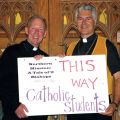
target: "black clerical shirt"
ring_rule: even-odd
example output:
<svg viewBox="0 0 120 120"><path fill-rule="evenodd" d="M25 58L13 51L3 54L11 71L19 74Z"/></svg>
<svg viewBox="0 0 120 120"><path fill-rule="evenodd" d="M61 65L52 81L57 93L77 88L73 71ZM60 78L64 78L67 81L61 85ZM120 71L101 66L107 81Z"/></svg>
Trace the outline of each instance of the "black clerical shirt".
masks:
<svg viewBox="0 0 120 120"><path fill-rule="evenodd" d="M4 116L4 120L19 120L15 113L16 108L20 105L19 99L18 84L18 75L17 62L17 58L22 57L34 57L34 56L39 54L40 55L48 56L48 54L38 48L35 52L33 49L33 46L26 40L18 44L15 45L7 47L1 57L0 62L0 95L2 102ZM40 116L36 117L29 117L23 120L39 120L37 119L43 120L47 120L47 116L41 117L43 116Z"/></svg>

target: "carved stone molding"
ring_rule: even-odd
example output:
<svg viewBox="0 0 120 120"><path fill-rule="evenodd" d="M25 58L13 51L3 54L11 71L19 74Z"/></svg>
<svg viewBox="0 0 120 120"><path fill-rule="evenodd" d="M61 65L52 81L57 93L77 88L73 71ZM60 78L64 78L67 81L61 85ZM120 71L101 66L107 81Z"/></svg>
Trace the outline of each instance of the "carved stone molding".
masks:
<svg viewBox="0 0 120 120"><path fill-rule="evenodd" d="M21 38L25 38L26 36L24 30L27 19L33 14L34 14L34 4L35 0L0 0L0 33L1 39L0 37L0 42L2 42L2 45L0 47L3 49L7 47L9 45L17 43L18 40L17 39Z"/></svg>

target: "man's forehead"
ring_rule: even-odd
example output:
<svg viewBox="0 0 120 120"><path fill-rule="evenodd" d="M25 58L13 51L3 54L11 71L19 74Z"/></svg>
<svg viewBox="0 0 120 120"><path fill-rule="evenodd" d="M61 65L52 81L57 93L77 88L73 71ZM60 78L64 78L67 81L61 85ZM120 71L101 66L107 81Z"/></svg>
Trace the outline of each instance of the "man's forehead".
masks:
<svg viewBox="0 0 120 120"><path fill-rule="evenodd" d="M83 10L79 12L79 15L87 16L89 16L87 15L92 16L92 12L89 10Z"/></svg>
<svg viewBox="0 0 120 120"><path fill-rule="evenodd" d="M29 28L30 27L44 27L44 23L41 21L36 21L38 22L34 21L30 24Z"/></svg>

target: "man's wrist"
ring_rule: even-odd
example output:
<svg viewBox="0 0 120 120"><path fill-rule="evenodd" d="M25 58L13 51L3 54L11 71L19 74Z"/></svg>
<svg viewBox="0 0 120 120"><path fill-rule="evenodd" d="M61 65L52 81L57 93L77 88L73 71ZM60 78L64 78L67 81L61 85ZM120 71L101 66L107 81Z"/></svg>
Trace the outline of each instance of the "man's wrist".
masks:
<svg viewBox="0 0 120 120"><path fill-rule="evenodd" d="M113 101L110 105L114 108L115 111L119 110L118 109L118 104L114 102Z"/></svg>

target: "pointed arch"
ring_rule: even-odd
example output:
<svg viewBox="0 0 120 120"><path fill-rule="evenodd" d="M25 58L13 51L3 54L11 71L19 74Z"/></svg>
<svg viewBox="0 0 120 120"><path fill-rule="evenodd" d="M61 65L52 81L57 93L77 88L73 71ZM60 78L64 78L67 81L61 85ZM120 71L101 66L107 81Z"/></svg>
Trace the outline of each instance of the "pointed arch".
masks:
<svg viewBox="0 0 120 120"><path fill-rule="evenodd" d="M22 31L25 29L26 23L25 22L21 24L19 24L16 28L16 32L14 34L14 42L16 40L18 35L22 32L24 38L26 38L26 36L25 32Z"/></svg>
<svg viewBox="0 0 120 120"><path fill-rule="evenodd" d="M0 14L4 16L5 15L6 15L10 14L11 8L10 4L6 2L2 3L2 4L0 8Z"/></svg>
<svg viewBox="0 0 120 120"><path fill-rule="evenodd" d="M105 37L110 38L108 31L107 32L105 27L102 26L104 25L98 24L97 23L95 31L99 34L98 35L104 36Z"/></svg>
<svg viewBox="0 0 120 120"><path fill-rule="evenodd" d="M6 35L9 40L11 40L11 36L10 36L8 27L4 24L0 24L1 29L2 28Z"/></svg>
<svg viewBox="0 0 120 120"><path fill-rule="evenodd" d="M79 37L80 34L77 28L76 24L73 23L71 24L67 27L66 27L64 31L62 39L63 38L64 39L65 38L69 35L70 31L75 31Z"/></svg>
<svg viewBox="0 0 120 120"><path fill-rule="evenodd" d="M79 30L78 32L77 26L73 23L69 25L69 26L65 28L62 38L62 45L64 49L64 51L65 53L68 47L71 42L79 39L80 35Z"/></svg>

